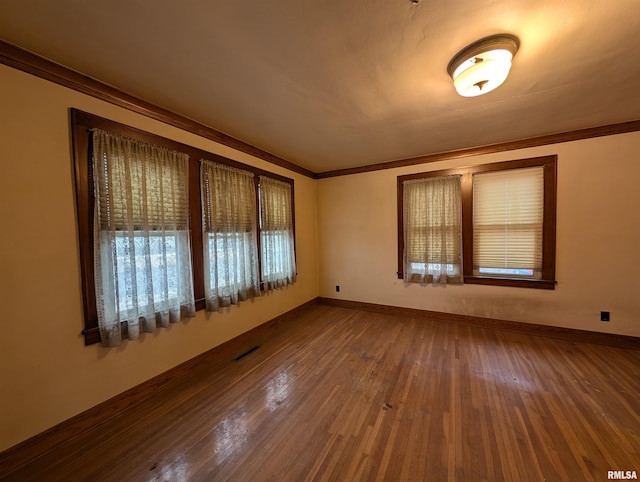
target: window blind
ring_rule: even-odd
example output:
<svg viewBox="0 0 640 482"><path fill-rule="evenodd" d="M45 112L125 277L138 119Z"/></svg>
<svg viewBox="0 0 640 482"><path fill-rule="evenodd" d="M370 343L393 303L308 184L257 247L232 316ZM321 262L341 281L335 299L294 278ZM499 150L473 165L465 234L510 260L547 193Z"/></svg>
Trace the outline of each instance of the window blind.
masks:
<svg viewBox="0 0 640 482"><path fill-rule="evenodd" d="M502 274L540 278L542 266L542 252L544 189L544 168L542 166L473 174L473 244L474 274L478 275L489 274L498 275Z"/></svg>
<svg viewBox="0 0 640 482"><path fill-rule="evenodd" d="M254 174L250 172L210 161L203 160L201 170L201 182L203 210L203 228L206 233L222 233L235 232L256 233L256 210Z"/></svg>
<svg viewBox="0 0 640 482"><path fill-rule="evenodd" d="M261 175L259 189L262 262L262 278L265 288L269 290L293 283L296 279L296 265L294 243L292 189L290 184Z"/></svg>
<svg viewBox="0 0 640 482"><path fill-rule="evenodd" d="M188 230L188 191L185 187L188 176L188 156L165 148L95 129L93 137L98 201L100 224L100 229L112 229L119 231L131 228L157 230L164 229L168 226L180 230Z"/></svg>
<svg viewBox="0 0 640 482"><path fill-rule="evenodd" d="M258 267L256 208L254 173L206 160L201 160L201 187L202 197L205 298L207 310L214 311L260 295Z"/></svg>

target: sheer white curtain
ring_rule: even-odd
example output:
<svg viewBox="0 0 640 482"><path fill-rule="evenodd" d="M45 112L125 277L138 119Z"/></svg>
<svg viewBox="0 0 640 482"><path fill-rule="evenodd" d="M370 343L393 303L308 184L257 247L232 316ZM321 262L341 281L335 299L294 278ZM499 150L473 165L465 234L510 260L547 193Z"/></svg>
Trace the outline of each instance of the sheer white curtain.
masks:
<svg viewBox="0 0 640 482"><path fill-rule="evenodd" d="M109 346L118 345L123 337L137 339L140 331L153 332L158 326L167 327L169 323L195 315L191 261L188 210L188 155L95 129L93 133L93 170L96 201L94 219L94 261L99 328L103 344Z"/></svg>
<svg viewBox="0 0 640 482"><path fill-rule="evenodd" d="M440 176L403 181L404 266L404 280L410 282L447 284L446 283L460 284L464 281L461 270L462 263L461 230L461 183L460 176Z"/></svg>
<svg viewBox="0 0 640 482"><path fill-rule="evenodd" d="M296 277L292 200L292 191L291 184L267 177L261 175L260 182L261 245L262 259L262 279L266 289L274 289L293 283Z"/></svg>
<svg viewBox="0 0 640 482"><path fill-rule="evenodd" d="M256 213L256 194L253 173L202 159L201 164L201 184L203 219L204 269L206 306L208 310L213 311L260 295L260 286L258 268Z"/></svg>

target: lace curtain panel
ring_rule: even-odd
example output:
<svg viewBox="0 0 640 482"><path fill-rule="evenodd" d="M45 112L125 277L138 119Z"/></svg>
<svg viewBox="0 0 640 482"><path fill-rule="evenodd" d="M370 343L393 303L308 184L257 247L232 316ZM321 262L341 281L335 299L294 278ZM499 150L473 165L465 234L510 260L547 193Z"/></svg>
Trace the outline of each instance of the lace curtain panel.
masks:
<svg viewBox="0 0 640 482"><path fill-rule="evenodd" d="M201 190L202 194L205 294L207 310L213 311L260 295L260 285L258 269L258 260L256 210L256 194L253 173L202 159L201 164Z"/></svg>
<svg viewBox="0 0 640 482"><path fill-rule="evenodd" d="M100 130L95 128L92 133L93 149L93 170L96 202L94 217L94 261L98 320L103 345L112 346L120 344L122 338L137 339L140 332L154 332L159 326L164 327L183 318L195 316L188 213L188 155Z"/></svg>
<svg viewBox="0 0 640 482"><path fill-rule="evenodd" d="M262 279L264 283L265 289L269 290L285 286L294 282L296 277L292 204L292 190L290 184L261 175L260 180L261 236L262 270Z"/></svg>
<svg viewBox="0 0 640 482"><path fill-rule="evenodd" d="M461 267L462 259L461 236L461 183L460 176L440 176L404 181L403 186L404 263L404 279L409 282L446 284L448 283L459 284L463 282Z"/></svg>

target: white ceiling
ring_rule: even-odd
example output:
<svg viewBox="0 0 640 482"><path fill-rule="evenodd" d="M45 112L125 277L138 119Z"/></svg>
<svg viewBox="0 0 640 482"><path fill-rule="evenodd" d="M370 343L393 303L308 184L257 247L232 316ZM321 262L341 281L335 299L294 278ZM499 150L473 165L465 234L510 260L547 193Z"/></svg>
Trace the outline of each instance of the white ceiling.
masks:
<svg viewBox="0 0 640 482"><path fill-rule="evenodd" d="M83 0L0 0L0 38L165 108L195 120L317 173L640 119L640 0L418 0L275 0L112 0L99 2ZM460 49L481 38L498 32L518 35L521 45L505 85L484 96L466 99L457 95L445 68Z"/></svg>

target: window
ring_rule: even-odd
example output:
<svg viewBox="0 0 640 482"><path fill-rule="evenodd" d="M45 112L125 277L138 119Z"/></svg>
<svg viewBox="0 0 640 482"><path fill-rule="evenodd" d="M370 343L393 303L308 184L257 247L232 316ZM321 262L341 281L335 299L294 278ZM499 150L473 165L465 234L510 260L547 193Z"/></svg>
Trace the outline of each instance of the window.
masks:
<svg viewBox="0 0 640 482"><path fill-rule="evenodd" d="M273 279L294 281L295 277L293 180L183 144L86 113L71 108L71 114L80 254L85 326L83 332L86 344L101 342L110 345L117 344L120 338L135 338L140 331L150 331L206 308L213 309L241 300L285 283L273 283ZM259 181L267 178L287 187L288 196L276 196L277 202L270 207L259 199ZM290 223L261 233L261 218L279 217L271 211L290 214ZM220 181L223 172L234 171L243 172L247 180L241 192ZM236 227L227 224L227 208L238 211ZM224 211L210 210L214 198L227 205ZM273 237L278 248L272 251L261 249L261 239L270 245ZM208 163L215 166L212 177L200 170ZM117 155L112 143L121 143L124 154ZM289 268L282 268L277 259L289 259ZM98 132L104 132L106 142L95 136Z"/></svg>
<svg viewBox="0 0 640 482"><path fill-rule="evenodd" d="M259 188L262 265L262 279L268 289L278 288L294 282L296 277L294 238L292 191L292 185L261 175Z"/></svg>
<svg viewBox="0 0 640 482"><path fill-rule="evenodd" d="M205 295L207 309L211 311L260 295L260 283L258 275L258 263L255 186L254 173L205 160L201 160L201 180L204 239Z"/></svg>
<svg viewBox="0 0 640 482"><path fill-rule="evenodd" d="M128 339L137 339L141 330L149 332L155 331L157 322L161 327L195 313L189 245L188 216L188 156L180 153L97 129L92 129L93 171L95 175L96 214L94 219L97 311L101 337L104 345L113 346L120 344L122 334L121 323L126 323Z"/></svg>
<svg viewBox="0 0 640 482"><path fill-rule="evenodd" d="M504 170L473 174L473 245L474 275L507 276L540 279L542 267L542 239L543 223L544 169L541 165L536 167Z"/></svg>
<svg viewBox="0 0 640 482"><path fill-rule="evenodd" d="M405 256L423 256L430 260L435 256L440 256L440 248L431 244L418 245L420 254L411 254L416 246L405 223L410 212L414 210L407 201L406 194L417 181L459 176L461 180L462 256L462 270L464 282L468 283L555 289L555 232L557 156L546 156L537 158L489 164L462 169L398 176L398 277L410 281L415 275L413 266L406 263ZM430 262L422 265L413 263L415 267L424 271L427 277L418 281L434 281L429 276L428 270L439 267L438 263ZM455 272L455 264L447 261L447 274ZM437 205L432 199L430 204L424 199L420 202L427 207ZM441 216L445 213L438 208L437 213Z"/></svg>
<svg viewBox="0 0 640 482"><path fill-rule="evenodd" d="M451 176L437 176L408 180L403 183L404 229L404 250L403 265L406 280L411 282L456 283L462 283L462 257L461 186L459 174Z"/></svg>

